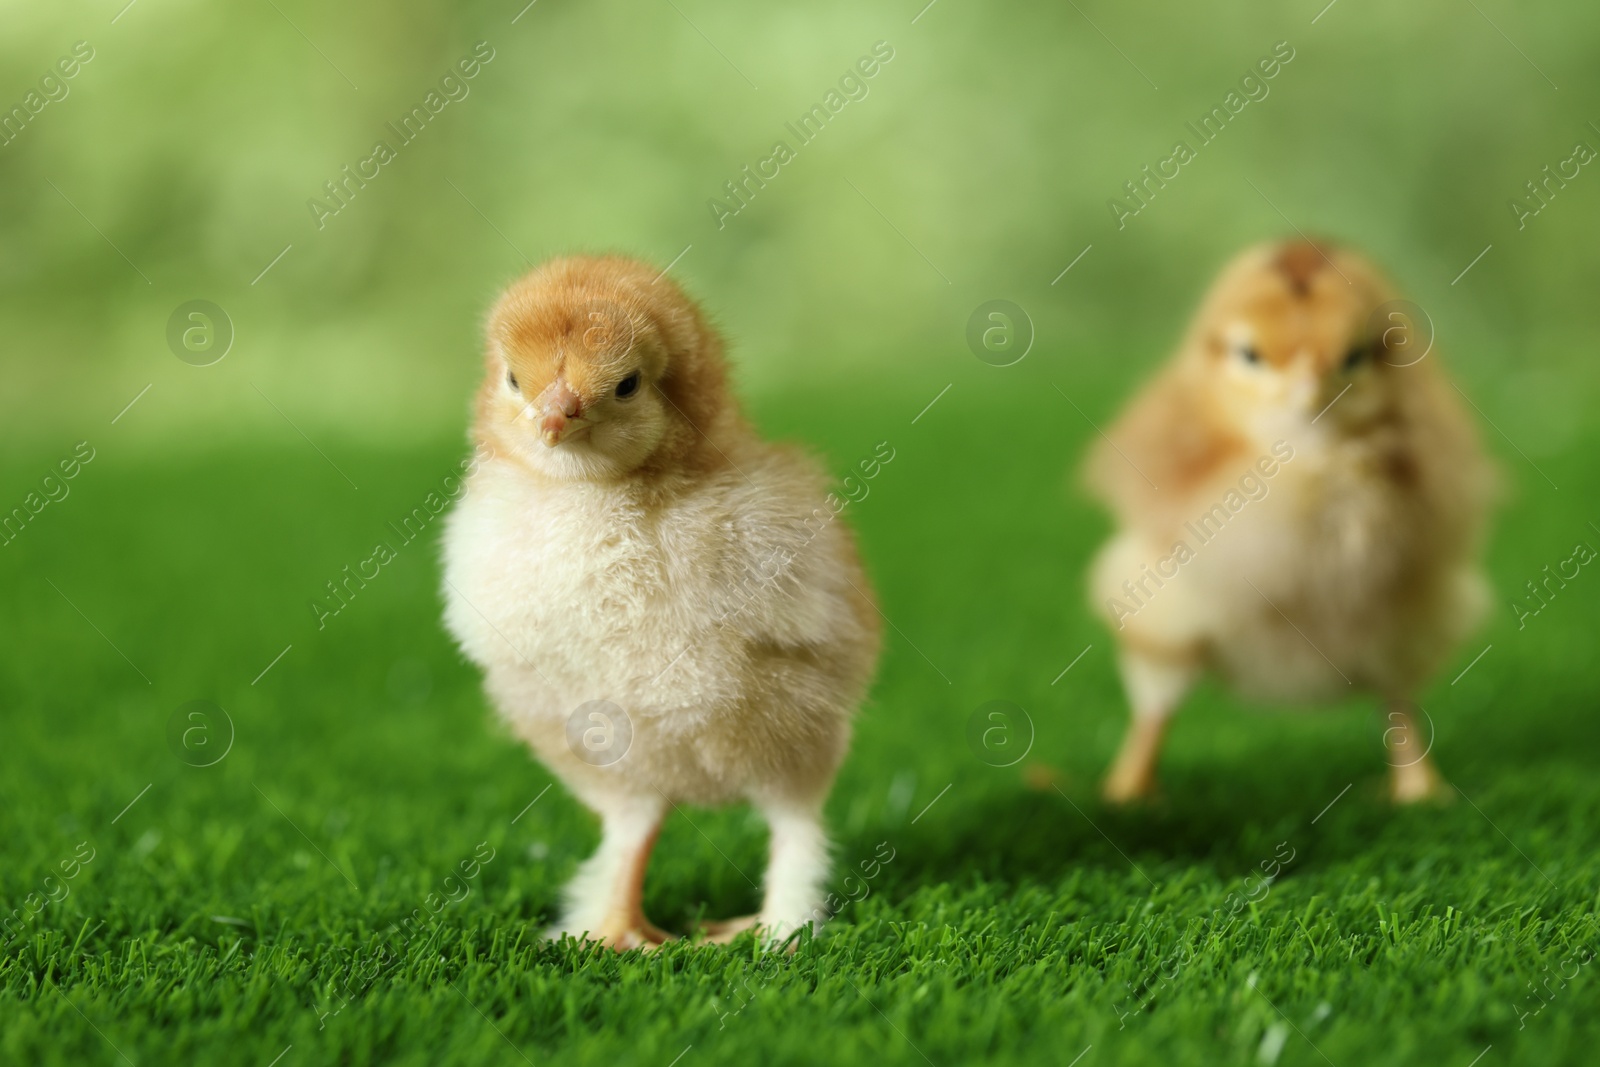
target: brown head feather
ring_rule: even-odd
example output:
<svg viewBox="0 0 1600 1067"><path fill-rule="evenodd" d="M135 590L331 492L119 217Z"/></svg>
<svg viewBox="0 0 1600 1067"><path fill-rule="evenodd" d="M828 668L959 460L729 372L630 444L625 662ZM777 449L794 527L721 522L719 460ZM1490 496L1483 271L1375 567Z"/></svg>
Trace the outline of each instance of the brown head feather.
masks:
<svg viewBox="0 0 1600 1067"><path fill-rule="evenodd" d="M1299 297L1309 295L1315 277L1329 266L1331 260L1320 244L1307 240L1301 240L1285 243L1273 260L1273 266L1285 279L1293 292Z"/></svg>
<svg viewBox="0 0 1600 1067"><path fill-rule="evenodd" d="M657 448L636 471L714 467L722 463L743 422L727 387L722 340L693 300L655 266L618 256L574 256L548 261L509 287L491 313L487 327L486 375L478 397L478 433L492 448L514 454L513 442L523 434L519 420L528 402L560 378L584 409L605 400L634 366L642 369L646 383L665 401L669 425ZM517 379L518 394L509 393L504 386L507 372Z"/></svg>

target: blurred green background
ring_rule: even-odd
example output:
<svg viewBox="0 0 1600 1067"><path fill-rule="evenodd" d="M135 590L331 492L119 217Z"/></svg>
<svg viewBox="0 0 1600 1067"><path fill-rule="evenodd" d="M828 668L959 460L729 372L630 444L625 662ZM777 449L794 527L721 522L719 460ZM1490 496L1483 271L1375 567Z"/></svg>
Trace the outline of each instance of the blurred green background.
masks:
<svg viewBox="0 0 1600 1067"><path fill-rule="evenodd" d="M1507 202L1600 135L1600 10L1473 0L1382 7L1358 0L1231 7L934 3L762 6L683 1L429 5L111 2L0 6L0 108L28 113L0 150L0 512L21 504L82 440L95 457L1 552L0 898L13 916L83 840L97 858L0 953L0 1059L31 1062L796 1063L850 1063L1408 1063L1583 1062L1600 1035L1600 983L1540 984L1600 941L1600 677L1590 662L1600 599L1580 577L1522 630L1508 602L1581 539L1599 546L1593 359L1600 174L1587 164L1521 228ZM500 287L546 255L599 249L639 254L671 270L727 330L741 394L765 433L807 443L841 473L887 440L897 455L849 512L894 629L829 810L842 865L897 848L871 892L742 1004L752 956L676 945L649 959L597 959L534 937L595 832L586 813L492 724L477 679L441 632L433 546L420 540L322 631L305 603L448 474L461 455L484 313ZM1384 802L1379 722L1360 703L1311 717L1252 714L1215 687L1199 691L1174 726L1162 804L1129 814L1101 808L1094 791L1125 720L1107 639L1082 602L1082 567L1107 527L1069 477L1100 423L1171 349L1208 279L1240 246L1300 229L1364 248L1433 319L1439 356L1478 408L1509 487L1489 553L1500 609L1427 694L1439 766L1468 799L1447 808L1397 812ZM646 904L665 926L751 908L765 832L742 811L691 811L667 824ZM428 944L397 944L392 931L481 840L500 850L470 898L442 915ZM1025 763L991 767L964 739L973 709L997 697L1029 709L1035 740ZM974 308L997 298L1024 308L1035 334L1028 356L1005 368L978 360L965 339ZM233 747L214 766L187 766L169 739L174 708L213 699L231 716ZM168 347L169 319L192 299L220 306L235 336L221 361L196 367ZM1188 131L1280 41L1295 55L1210 145ZM788 130L881 40L894 54L808 145ZM389 131L480 41L494 56L405 146ZM1198 155L1121 229L1106 204L1182 138ZM1281 841L1298 851L1293 869L1225 933L1207 922ZM398 153L320 229L307 203L384 138ZM796 155L721 228L707 202L783 140ZM81 40L94 55L33 115L28 95ZM395 950L403 961L338 1013L351 969Z"/></svg>
<svg viewBox="0 0 1600 1067"><path fill-rule="evenodd" d="M1035 319L1040 349L1013 382L1047 368L1115 394L1170 345L1208 275L1242 244L1299 228L1367 248L1435 318L1446 352L1504 430L1533 456L1560 454L1594 392L1581 341L1592 326L1599 180L1587 168L1520 232L1506 202L1596 132L1600 11L1577 4L1523 11L1487 0L1383 6L1340 0L1317 19L1322 3L1154 6L936 3L916 20L921 4L810 4L790 9L699 3L310 4L138 1L113 23L123 4L4 5L3 103L14 104L80 39L95 57L0 155L5 361L0 413L13 440L42 445L89 434L152 380L156 388L117 432L133 443L180 449L230 436L253 440L291 433L250 381L306 429L388 440L456 433L477 368L478 324L496 290L534 261L569 250L625 250L673 268L728 329L743 380L754 394L824 380L883 390L884 404L917 405L931 384L976 371L961 338L967 315L985 298L1012 298ZM1150 206L1118 231L1106 201L1158 160L1280 40L1296 57ZM480 40L496 58L320 231L306 202L370 150ZM172 360L163 339L168 314L194 297L219 303L238 331L228 359L203 371ZM814 142L801 147L785 130L881 39L895 55ZM706 202L782 138L798 156L720 231ZM1449 283L1490 242L1495 248L1454 288ZM1095 247L1053 288L1049 282L1089 243Z"/></svg>

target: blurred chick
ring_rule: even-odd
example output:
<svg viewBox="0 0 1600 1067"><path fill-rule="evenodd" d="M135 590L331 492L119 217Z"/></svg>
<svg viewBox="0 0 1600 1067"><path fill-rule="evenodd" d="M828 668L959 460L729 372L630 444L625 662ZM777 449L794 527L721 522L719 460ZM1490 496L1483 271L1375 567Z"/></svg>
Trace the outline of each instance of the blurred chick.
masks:
<svg viewBox="0 0 1600 1067"><path fill-rule="evenodd" d="M1299 241L1249 249L1228 266L1211 289L1178 352L1130 404L1097 446L1086 465L1087 482L1113 513L1118 529L1091 565L1090 595L1113 629L1132 720L1103 792L1120 803L1150 794L1165 728L1191 684L1209 670L1250 698L1302 704L1370 692L1385 701L1392 798L1402 803L1434 797L1447 790L1428 757L1432 728L1416 721L1411 701L1486 611L1489 591L1478 561L1494 476L1473 427L1419 324L1377 309L1396 295L1372 266L1351 251Z"/></svg>
<svg viewBox="0 0 1600 1067"><path fill-rule="evenodd" d="M811 920L822 901L829 856L820 812L848 743L851 717L866 689L880 648L878 617L851 535L829 505L825 474L806 456L759 440L726 387L722 340L674 283L643 263L621 258L574 257L549 262L509 287L488 319L485 378L476 400L475 438L491 455L473 473L445 532L446 622L464 652L485 671L487 692L511 727L602 822L602 842L566 888L564 913L550 933L585 936L619 949L658 944L670 937L645 919L641 906L644 871L663 816L681 803L718 804L745 799L761 810L772 832L760 915L707 927L712 940L727 940L752 925L776 940Z"/></svg>

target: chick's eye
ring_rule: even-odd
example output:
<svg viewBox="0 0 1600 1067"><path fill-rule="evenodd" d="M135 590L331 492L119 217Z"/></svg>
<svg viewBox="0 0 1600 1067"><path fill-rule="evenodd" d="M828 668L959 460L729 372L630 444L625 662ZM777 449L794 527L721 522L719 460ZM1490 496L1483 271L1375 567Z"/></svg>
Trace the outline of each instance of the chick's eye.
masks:
<svg viewBox="0 0 1600 1067"><path fill-rule="evenodd" d="M1349 371L1354 369L1363 363L1370 351L1371 345L1359 345L1348 352L1343 362L1343 369Z"/></svg>
<svg viewBox="0 0 1600 1067"><path fill-rule="evenodd" d="M1241 345L1236 350L1239 357L1244 363L1254 365L1259 363L1261 358L1257 349L1250 345Z"/></svg>
<svg viewBox="0 0 1600 1067"><path fill-rule="evenodd" d="M635 371L617 384L614 395L619 399L626 399L637 393L641 380L641 372Z"/></svg>
<svg viewBox="0 0 1600 1067"><path fill-rule="evenodd" d="M508 369L506 377L506 381L509 387L514 391L518 391L518 382L514 372Z"/></svg>

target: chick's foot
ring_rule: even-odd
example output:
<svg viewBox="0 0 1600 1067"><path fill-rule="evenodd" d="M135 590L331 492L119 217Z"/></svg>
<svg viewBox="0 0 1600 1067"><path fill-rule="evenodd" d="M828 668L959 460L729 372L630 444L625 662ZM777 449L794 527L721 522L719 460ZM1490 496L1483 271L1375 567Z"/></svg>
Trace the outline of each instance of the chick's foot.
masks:
<svg viewBox="0 0 1600 1067"><path fill-rule="evenodd" d="M671 940L676 940L675 936L662 930L649 921L641 912L603 925L598 934L598 939L609 948L621 952L635 949L652 950Z"/></svg>
<svg viewBox="0 0 1600 1067"><path fill-rule="evenodd" d="M1135 716L1130 723L1121 748L1102 786L1102 796L1110 804L1127 804L1151 798L1156 792L1156 768L1167 723L1164 718Z"/></svg>
<svg viewBox="0 0 1600 1067"><path fill-rule="evenodd" d="M1154 776L1148 768L1117 766L1104 780L1101 790L1102 797L1107 803L1115 805L1127 805L1152 798L1157 790Z"/></svg>
<svg viewBox="0 0 1600 1067"><path fill-rule="evenodd" d="M712 944L729 944L745 931L756 928L759 918L756 914L726 920L706 921L699 924L699 928L705 942Z"/></svg>
<svg viewBox="0 0 1600 1067"><path fill-rule="evenodd" d="M1391 775L1390 788L1391 799L1395 804L1447 803L1454 799L1454 790L1442 777L1429 760L1423 759L1414 764L1393 766Z"/></svg>

